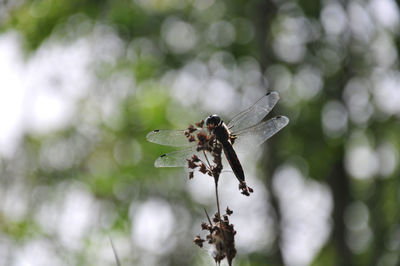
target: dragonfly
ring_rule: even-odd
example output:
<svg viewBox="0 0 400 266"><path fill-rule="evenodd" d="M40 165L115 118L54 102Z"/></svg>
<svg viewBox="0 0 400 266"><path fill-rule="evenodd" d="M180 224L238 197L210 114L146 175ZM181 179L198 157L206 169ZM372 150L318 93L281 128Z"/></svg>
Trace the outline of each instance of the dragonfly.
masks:
<svg viewBox="0 0 400 266"><path fill-rule="evenodd" d="M237 149L244 150L251 150L259 146L282 129L289 123L289 119L285 116L277 116L267 120L266 117L280 99L279 94L275 91L267 93L248 108L234 116L227 125L217 114L208 116L205 121L207 129L199 128L198 131L208 131L209 134L215 135L216 140L221 143L226 158L232 170L239 182L244 182L245 178L244 172L242 166L235 150ZM183 167L187 166L187 161L194 155L201 156L201 152L196 150L196 142L189 142L185 134L185 130L154 130L147 134L147 140L154 143L163 145L183 148L183 149L164 154L157 158L154 164L155 167Z"/></svg>

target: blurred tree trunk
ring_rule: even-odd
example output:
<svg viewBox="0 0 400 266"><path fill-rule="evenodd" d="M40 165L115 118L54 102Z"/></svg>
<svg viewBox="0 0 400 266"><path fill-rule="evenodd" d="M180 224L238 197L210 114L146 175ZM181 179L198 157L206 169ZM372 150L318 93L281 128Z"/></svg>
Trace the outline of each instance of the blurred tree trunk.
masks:
<svg viewBox="0 0 400 266"><path fill-rule="evenodd" d="M385 222L385 215L382 210L381 206L383 206L384 202L382 196L383 187L384 183L382 179L375 179L374 186L375 192L371 198L368 203L370 212L371 213L370 218L370 222L374 236L372 247L372 251L370 257L370 265L378 265L379 258L383 255L385 248L385 237L387 234Z"/></svg>
<svg viewBox="0 0 400 266"><path fill-rule="evenodd" d="M337 162L333 166L331 172L328 178L328 183L330 187L332 193L333 199L333 228L331 238L332 244L336 251L336 260L335 265L348 266L353 265L352 260L352 254L347 245L346 240L346 226L343 219L345 210L351 200L350 197L350 188L349 179L344 168L343 158L343 154L339 158Z"/></svg>
<svg viewBox="0 0 400 266"><path fill-rule="evenodd" d="M276 14L277 10L271 0L261 0L256 2L255 9L255 17L256 37L255 35L258 50L258 54L261 67L261 72L264 73L268 65L270 65L272 60L272 53L270 31L272 21ZM265 178L264 182L268 191L270 198L270 203L273 209L274 215L274 221L275 239L272 248L272 255L271 259L273 263L272 265L284 265L283 255L281 248L281 213L278 200L272 188L273 174L275 170L274 166L279 165L275 157L269 156L265 152L263 161L267 161L264 171L265 173ZM277 147L273 144L276 142L271 142L268 146L269 153L273 154Z"/></svg>

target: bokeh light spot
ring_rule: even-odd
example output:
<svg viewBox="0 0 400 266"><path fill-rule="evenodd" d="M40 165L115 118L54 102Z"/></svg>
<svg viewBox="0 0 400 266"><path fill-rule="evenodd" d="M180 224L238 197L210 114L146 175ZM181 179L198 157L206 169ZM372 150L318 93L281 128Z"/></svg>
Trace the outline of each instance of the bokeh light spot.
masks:
<svg viewBox="0 0 400 266"><path fill-rule="evenodd" d="M339 137L346 132L347 128L347 112L345 106L341 102L337 101L330 101L324 105L322 112L322 124L324 132L327 136L335 138L335 137Z"/></svg>
<svg viewBox="0 0 400 266"><path fill-rule="evenodd" d="M173 234L175 219L174 215L170 206L167 202L157 199L150 199L143 203L131 212L132 218L132 239L137 246L147 251L157 254L163 254L173 248L175 243Z"/></svg>
<svg viewBox="0 0 400 266"><path fill-rule="evenodd" d="M188 23L173 17L168 17L164 22L161 29L163 38L171 52L179 54L187 52L192 49L196 45L197 39L196 31L192 25Z"/></svg>

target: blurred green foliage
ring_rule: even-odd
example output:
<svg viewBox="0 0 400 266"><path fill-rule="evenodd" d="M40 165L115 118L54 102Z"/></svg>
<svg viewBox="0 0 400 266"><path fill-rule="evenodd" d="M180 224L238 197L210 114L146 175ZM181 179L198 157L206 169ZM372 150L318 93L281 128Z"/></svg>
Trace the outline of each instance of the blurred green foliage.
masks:
<svg viewBox="0 0 400 266"><path fill-rule="evenodd" d="M57 257L41 265L115 265L106 235L114 239L124 265L207 265L212 263L210 256L190 243L195 232L200 230L200 220L204 220L203 207L213 208L213 201L200 203L193 197L180 170L172 169L155 169L152 164L157 156L173 149L148 143L145 138L147 132L159 128L179 129L198 121L212 111L207 103L216 100L211 81L215 78L230 85L217 96L227 100L233 90L240 98L261 94L266 90L278 90L282 100L275 108L274 113L287 115L291 120L288 127L268 141L268 147L258 165L258 178L267 192L265 207L274 226L258 234L270 236L268 242L245 250L239 249L234 265L399 265L400 233L399 215L400 187L398 162L400 145L399 100L399 7L395 1L284 1L142 0L130 1L24 0L16 4L2 3L6 12L0 27L2 34L15 30L21 35L27 52L27 60L48 43L69 45L80 39L93 38L91 50L95 51L100 44L106 47L92 57L87 71L93 72L96 80L88 89L88 93L74 103L73 118L65 126L43 134L26 129L13 156L1 160L1 182L4 203L0 205L0 247L3 265L18 265L18 250L35 250L34 239L47 253L42 257ZM274 187L277 182L279 170L289 165L300 171L305 184L321 184L329 189L322 194L332 202L326 234L320 245L298 247L309 255L310 259L296 261L286 246L293 241L290 235L283 198ZM169 237L160 244L165 250L146 250L135 236L136 217L142 210L141 205L149 202L169 208L173 214L173 233L164 232ZM81 205L91 213L77 213L89 225L83 226L78 245L65 232L75 226L70 220L71 207ZM121 89L125 81L129 84L126 92ZM286 183L290 194L291 184ZM193 99L182 100L187 95Z"/></svg>

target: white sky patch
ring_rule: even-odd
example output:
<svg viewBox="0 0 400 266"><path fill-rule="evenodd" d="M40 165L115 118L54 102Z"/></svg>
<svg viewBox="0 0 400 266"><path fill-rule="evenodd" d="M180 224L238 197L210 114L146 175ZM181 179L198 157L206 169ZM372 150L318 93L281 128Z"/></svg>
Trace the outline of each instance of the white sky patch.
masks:
<svg viewBox="0 0 400 266"><path fill-rule="evenodd" d="M46 188L35 191L38 193L45 193L47 201L41 204L34 217L38 225L40 225L43 231L47 234L56 236L59 243L68 249L75 250L81 249L84 244L84 239L92 232L89 230L99 224L99 206L88 189L84 184L76 182L68 183L63 181L55 188L50 189Z"/></svg>
<svg viewBox="0 0 400 266"><path fill-rule="evenodd" d="M175 237L173 234L175 221L175 217L171 207L167 202L157 199L150 199L137 207L132 206L130 211L132 220L132 239L137 247L154 254L163 254L171 250L175 245L174 241Z"/></svg>
<svg viewBox="0 0 400 266"><path fill-rule="evenodd" d="M23 85L22 76L23 78L24 71L21 52L20 53L18 34L11 32L6 34L0 35L0 116L0 153L10 156L15 147L17 141L22 129L22 118L24 102L24 97L26 89Z"/></svg>
<svg viewBox="0 0 400 266"><path fill-rule="evenodd" d="M283 60L290 63L295 63L299 62L304 58L306 51L305 44L310 34L310 30L309 25L305 19L300 17L290 17L288 16L283 18L274 26L274 30L276 33L274 37L272 46L277 56Z"/></svg>
<svg viewBox="0 0 400 266"><path fill-rule="evenodd" d="M373 105L370 102L370 98L369 85L368 81L363 79L357 78L353 78L347 83L343 92L343 99L346 104L347 110L348 110L349 118L353 123L362 125L368 122L374 111Z"/></svg>
<svg viewBox="0 0 400 266"><path fill-rule="evenodd" d="M29 186L24 182L20 181L16 178L14 178L14 182L7 185L1 187L0 194L0 202L2 203L0 209L0 213L4 214L9 219L13 221L22 221L29 210L28 204L29 200Z"/></svg>
<svg viewBox="0 0 400 266"><path fill-rule="evenodd" d="M330 224L329 220L333 205L331 196L327 186L313 180L304 178L298 169L290 165L286 165L279 168L274 175L273 188L278 197L282 212L282 222L283 227L282 244L282 249L286 265L291 266L301 266L309 265L314 257L318 252L328 238L330 231Z"/></svg>
<svg viewBox="0 0 400 266"><path fill-rule="evenodd" d="M75 41L64 42L51 38L43 43L29 58L23 61L23 54L18 33L14 32L8 32L0 35L0 155L10 157L24 131L32 131L42 135L65 126L74 118L75 104L89 93L89 89L95 87L97 79L93 67L100 63L114 64L121 53L123 46L122 42L111 29L100 25L94 25L92 34L82 37L77 37ZM123 77L119 77L111 83L106 85L112 89L104 88L107 92L120 89L116 84L121 85L122 81L129 84L122 84L124 89L133 87L133 80L125 82ZM96 98L97 108L101 108L102 100ZM103 98L109 98L114 95L105 94Z"/></svg>
<svg viewBox="0 0 400 266"><path fill-rule="evenodd" d="M374 101L380 110L389 115L397 114L398 116L400 113L400 72L396 71L387 71L385 72L377 71L372 75Z"/></svg>
<svg viewBox="0 0 400 266"><path fill-rule="evenodd" d="M64 126L68 121L73 113L75 101L79 99L85 95L94 76L92 75L88 68L91 61L91 49L89 40L82 39L70 44L61 44L49 41L41 46L30 59L27 63L25 71L24 85L27 89L27 107L26 120L28 128L40 133L45 133Z"/></svg>
<svg viewBox="0 0 400 266"><path fill-rule="evenodd" d="M215 187L213 179L207 175L202 174L198 171L194 171L194 178L186 182L188 189L190 192L193 199L202 204L206 205L211 203L214 201L215 193ZM228 173L222 173L221 176L221 181L231 177Z"/></svg>
<svg viewBox="0 0 400 266"><path fill-rule="evenodd" d="M382 25L389 28L393 29L398 28L399 24L399 11L395 1L391 0L371 0L369 6L369 10L377 21Z"/></svg>
<svg viewBox="0 0 400 266"><path fill-rule="evenodd" d="M188 108L196 103L198 99L198 95L199 91L201 91L205 84L205 80L197 77L193 74L185 70L181 70L177 75L173 77L171 92L178 101L184 106Z"/></svg>
<svg viewBox="0 0 400 266"><path fill-rule="evenodd" d="M206 108L212 112L221 112L228 109L230 103L234 103L236 99L237 95L234 88L226 81L221 79L215 78L211 78L208 82L205 95L207 95L206 97L202 97L203 103Z"/></svg>
<svg viewBox="0 0 400 266"><path fill-rule="evenodd" d="M294 89L298 97L305 100L309 100L316 96L321 90L323 86L323 80L321 75L321 71L311 66L303 66L296 74L294 78Z"/></svg>
<svg viewBox="0 0 400 266"><path fill-rule="evenodd" d="M352 31L355 37L359 40L366 43L369 42L372 37L375 30L375 25L372 20L370 15L362 4L357 1L351 1L347 8L347 12L349 19L349 24Z"/></svg>
<svg viewBox="0 0 400 266"><path fill-rule="evenodd" d="M61 208L58 208L58 234L62 243L67 247L80 249L84 244L83 239L90 231L89 229L98 223L98 217L99 208L96 203L95 200L89 190L84 186L80 184L72 184L66 193Z"/></svg>
<svg viewBox="0 0 400 266"><path fill-rule="evenodd" d="M168 17L164 22L161 30L161 34L169 49L173 52L179 54L187 52L191 50L196 44L197 40L197 36L195 28L190 24L186 22L180 20L174 17Z"/></svg>
<svg viewBox="0 0 400 266"><path fill-rule="evenodd" d="M332 1L332 4L331 2L324 7L321 12L321 17L320 15L322 25L326 33L330 35L337 35L343 33L346 28L348 23L346 14L341 5Z"/></svg>
<svg viewBox="0 0 400 266"><path fill-rule="evenodd" d="M391 143L382 143L377 149L377 154L379 161L379 172L381 176L386 177L392 174L395 170L398 165L398 161L399 155L398 151L394 147Z"/></svg>
<svg viewBox="0 0 400 266"><path fill-rule="evenodd" d="M363 145L359 145L354 147L349 148L346 154L346 168L349 173L356 178L361 179L365 179L373 177L377 173L378 169L378 160L373 150L369 146Z"/></svg>
<svg viewBox="0 0 400 266"><path fill-rule="evenodd" d="M61 259L57 256L57 252L55 247L46 240L48 239L36 239L28 242L20 249L17 250L14 265L27 266L40 266L61 265L65 265Z"/></svg>
<svg viewBox="0 0 400 266"><path fill-rule="evenodd" d="M252 172L249 168L245 169L246 175L246 183L256 191L248 197L241 194L238 188L238 181L232 172L223 180L221 179L219 191L220 191L221 210L224 214L226 207L226 203L233 212L229 219L234 226L237 233L235 237L236 246L240 251L240 253L249 253L254 252L268 248L273 241L275 236L273 229L274 218L270 217L272 210L268 200L269 195L267 191L260 180L256 179ZM253 162L253 169L255 165Z"/></svg>
<svg viewBox="0 0 400 266"><path fill-rule="evenodd" d="M325 104L322 111L322 124L324 133L328 136L333 138L338 137L345 133L347 129L348 117L347 111L345 106L341 102L332 100Z"/></svg>
<svg viewBox="0 0 400 266"><path fill-rule="evenodd" d="M26 62L22 61L22 50L20 46L20 41L16 33L6 33L0 37L0 71L1 75L0 102L0 152L4 155L11 155L23 131L28 129L43 133L56 129L65 125L68 118L72 114L75 101L84 95L90 81L90 75L87 69L90 57L90 44L82 40L68 46L50 42L45 44L30 58Z"/></svg>

